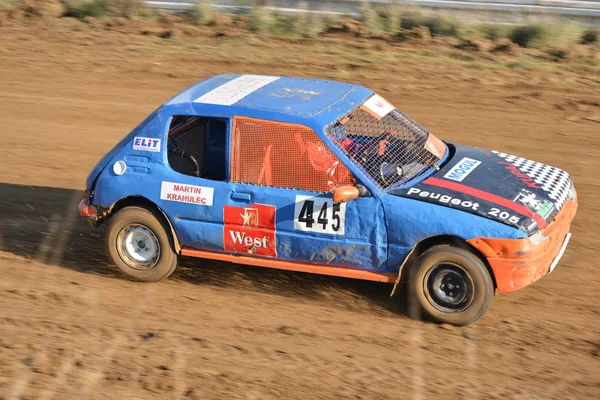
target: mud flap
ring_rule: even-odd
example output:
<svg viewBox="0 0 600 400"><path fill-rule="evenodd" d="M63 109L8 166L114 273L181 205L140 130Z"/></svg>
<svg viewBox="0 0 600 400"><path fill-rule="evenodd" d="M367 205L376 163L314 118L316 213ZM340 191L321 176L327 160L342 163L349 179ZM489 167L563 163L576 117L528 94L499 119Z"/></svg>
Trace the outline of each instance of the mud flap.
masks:
<svg viewBox="0 0 600 400"><path fill-rule="evenodd" d="M402 272L405 265L411 257L412 255L415 251L417 247L417 245L415 245L411 250L401 265L398 272L398 275L395 281L394 286L391 292L390 297L394 297L397 288L401 280Z"/></svg>

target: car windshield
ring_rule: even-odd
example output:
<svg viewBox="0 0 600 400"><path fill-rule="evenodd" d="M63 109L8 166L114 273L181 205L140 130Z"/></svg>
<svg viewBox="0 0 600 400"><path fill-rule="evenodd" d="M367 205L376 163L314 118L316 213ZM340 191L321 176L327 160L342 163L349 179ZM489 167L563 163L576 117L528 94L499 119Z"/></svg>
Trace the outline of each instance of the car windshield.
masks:
<svg viewBox="0 0 600 400"><path fill-rule="evenodd" d="M327 130L327 134L342 151L367 175L383 190L404 185L421 176L431 168L436 166L445 155L447 151L446 145L406 115L376 94L368 100L357 110L343 118Z"/></svg>

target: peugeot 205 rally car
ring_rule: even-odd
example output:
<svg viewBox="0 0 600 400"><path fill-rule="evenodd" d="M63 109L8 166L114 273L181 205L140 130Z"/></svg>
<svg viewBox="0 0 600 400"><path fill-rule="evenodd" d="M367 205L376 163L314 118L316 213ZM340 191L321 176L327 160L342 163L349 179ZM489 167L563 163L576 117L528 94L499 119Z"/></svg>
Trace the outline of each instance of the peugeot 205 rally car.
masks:
<svg viewBox="0 0 600 400"><path fill-rule="evenodd" d="M259 266L392 283L404 282L420 311L433 320L461 325L472 323L487 311L495 292L515 292L554 270L570 238L569 229L577 208L576 192L568 174L560 169L500 152L441 141L375 92L354 84L301 78L247 75L217 75L185 89L158 108L99 161L87 179L84 198L79 207L80 213L95 226L108 219L107 246L112 260L127 276L144 281L159 281L169 276L177 266L178 256L191 256Z"/></svg>

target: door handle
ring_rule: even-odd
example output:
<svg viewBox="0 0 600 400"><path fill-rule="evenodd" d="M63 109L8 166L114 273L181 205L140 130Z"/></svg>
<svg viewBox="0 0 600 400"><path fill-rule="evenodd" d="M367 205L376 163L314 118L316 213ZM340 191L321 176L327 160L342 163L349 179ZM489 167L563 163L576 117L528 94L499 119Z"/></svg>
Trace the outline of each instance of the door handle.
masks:
<svg viewBox="0 0 600 400"><path fill-rule="evenodd" d="M233 192L231 195L231 199L237 201L251 202L251 195L250 193L240 192Z"/></svg>

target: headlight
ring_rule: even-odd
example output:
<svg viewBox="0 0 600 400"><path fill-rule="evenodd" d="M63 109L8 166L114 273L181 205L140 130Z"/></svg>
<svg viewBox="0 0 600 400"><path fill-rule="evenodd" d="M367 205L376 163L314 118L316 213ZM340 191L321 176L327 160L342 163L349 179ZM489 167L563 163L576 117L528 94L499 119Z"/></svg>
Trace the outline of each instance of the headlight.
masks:
<svg viewBox="0 0 600 400"><path fill-rule="evenodd" d="M529 241L534 245L536 246L548 239L548 236L547 235L543 235L541 231L539 231L533 235L529 237Z"/></svg>
<svg viewBox="0 0 600 400"><path fill-rule="evenodd" d="M573 182L571 180L571 185L568 197L568 200L573 200L575 199L577 195Z"/></svg>

